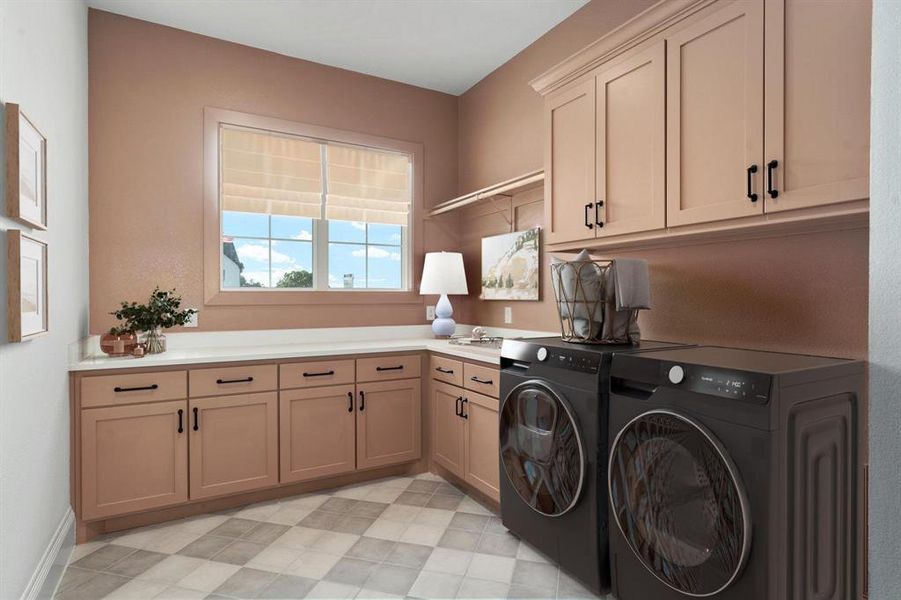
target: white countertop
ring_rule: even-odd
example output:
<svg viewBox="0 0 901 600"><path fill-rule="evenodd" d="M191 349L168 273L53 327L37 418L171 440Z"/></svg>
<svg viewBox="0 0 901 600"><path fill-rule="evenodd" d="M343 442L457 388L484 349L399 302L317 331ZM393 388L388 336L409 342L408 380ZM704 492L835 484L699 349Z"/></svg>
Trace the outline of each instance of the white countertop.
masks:
<svg viewBox="0 0 901 600"><path fill-rule="evenodd" d="M128 357L109 357L99 351L99 342L96 336L82 341L70 353L69 371L82 371L155 367L241 361L272 360L312 357L412 351L431 351L496 365L500 363L500 349L455 345L444 339L434 339L428 326L400 326L396 327L377 327L202 333L180 333L167 335L169 348L165 353L138 358ZM553 334L531 331L490 329L488 334L506 337L537 337ZM458 325L458 333L467 333L471 328Z"/></svg>

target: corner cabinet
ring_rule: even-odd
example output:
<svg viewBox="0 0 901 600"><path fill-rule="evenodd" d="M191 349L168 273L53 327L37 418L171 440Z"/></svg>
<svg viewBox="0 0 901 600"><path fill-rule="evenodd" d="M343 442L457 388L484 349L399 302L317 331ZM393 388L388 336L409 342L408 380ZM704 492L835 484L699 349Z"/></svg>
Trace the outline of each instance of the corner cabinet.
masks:
<svg viewBox="0 0 901 600"><path fill-rule="evenodd" d="M801 0L699 0L687 3L661 3L536 79L532 86L545 96L545 182L546 242L552 246L609 246L719 231L764 227L864 214L868 211L870 30L871 4L867 0L832 2Z"/></svg>

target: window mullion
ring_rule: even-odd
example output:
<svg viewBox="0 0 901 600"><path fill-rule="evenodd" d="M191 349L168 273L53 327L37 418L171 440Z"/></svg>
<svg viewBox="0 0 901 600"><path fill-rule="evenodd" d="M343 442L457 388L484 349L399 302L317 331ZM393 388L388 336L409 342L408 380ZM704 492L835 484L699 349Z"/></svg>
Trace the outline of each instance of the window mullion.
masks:
<svg viewBox="0 0 901 600"><path fill-rule="evenodd" d="M320 218L314 224L314 290L327 290L329 286L328 271L328 222L326 218L326 209L328 194L328 160L327 145L323 143L320 147L321 177L322 186L320 208Z"/></svg>

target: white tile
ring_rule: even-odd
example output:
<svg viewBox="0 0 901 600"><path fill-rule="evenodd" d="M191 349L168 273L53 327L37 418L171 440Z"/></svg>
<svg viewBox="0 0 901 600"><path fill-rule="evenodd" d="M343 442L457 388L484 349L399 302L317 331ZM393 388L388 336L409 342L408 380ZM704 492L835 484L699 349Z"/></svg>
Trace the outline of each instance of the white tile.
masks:
<svg viewBox="0 0 901 600"><path fill-rule="evenodd" d="M266 521L269 516L280 510L281 506L278 502L268 502L248 506L238 512L233 516L240 518L253 520Z"/></svg>
<svg viewBox="0 0 901 600"><path fill-rule="evenodd" d="M294 549L303 550L310 548L325 532L320 530L302 527L292 527L273 542L271 546L282 546Z"/></svg>
<svg viewBox="0 0 901 600"><path fill-rule="evenodd" d="M206 562L202 559L179 555L171 555L136 577L140 579L162 581L171 584L176 583L194 571Z"/></svg>
<svg viewBox="0 0 901 600"><path fill-rule="evenodd" d="M466 573L474 553L453 549L439 547L434 549L423 569L431 571L448 573L458 575L463 575Z"/></svg>
<svg viewBox="0 0 901 600"><path fill-rule="evenodd" d="M247 563L245 566L262 570L280 573L286 569L303 555L303 551L281 546L269 546L263 550Z"/></svg>
<svg viewBox="0 0 901 600"><path fill-rule="evenodd" d="M205 562L178 582L178 586L189 589L210 592L214 590L241 568L241 566L211 561L205 561Z"/></svg>
<svg viewBox="0 0 901 600"><path fill-rule="evenodd" d="M92 553L101 547L106 546L108 542L99 540L96 540L80 544L79 544L74 547L69 559L70 564Z"/></svg>
<svg viewBox="0 0 901 600"><path fill-rule="evenodd" d="M354 598L359 591L358 587L327 581L321 581L307 594L306 598L318 600L335 599L349 599Z"/></svg>
<svg viewBox="0 0 901 600"><path fill-rule="evenodd" d="M355 487L351 487L340 489L334 492L333 496L338 497L360 500L364 499L370 492L372 489L365 486L357 486Z"/></svg>
<svg viewBox="0 0 901 600"><path fill-rule="evenodd" d="M414 517L413 523L438 527L445 529L450 523L453 518L454 513L452 511L432 508L422 508L420 512Z"/></svg>
<svg viewBox="0 0 901 600"><path fill-rule="evenodd" d="M136 530L128 531L109 539L110 542L119 545L136 548L142 548L151 541L167 533L161 529L147 528L142 528Z"/></svg>
<svg viewBox="0 0 901 600"><path fill-rule="evenodd" d="M516 558L522 560L536 562L549 563L548 559L542 554L524 542L521 542L518 549Z"/></svg>
<svg viewBox="0 0 901 600"><path fill-rule="evenodd" d="M330 531L326 531L313 545L311 549L321 552L332 554L338 554L342 555L348 551L356 542L361 536L350 534Z"/></svg>
<svg viewBox="0 0 901 600"><path fill-rule="evenodd" d="M203 591L188 589L174 586L168 588L155 597L155 600L201 600L207 596L207 592Z"/></svg>
<svg viewBox="0 0 901 600"><path fill-rule="evenodd" d="M309 509L295 506L282 506L264 519L267 522L280 524L294 526L311 513L313 509Z"/></svg>
<svg viewBox="0 0 901 600"><path fill-rule="evenodd" d="M495 581L507 584L511 582L516 560L512 558L485 554L475 553L472 558L466 574L466 578L474 578Z"/></svg>
<svg viewBox="0 0 901 600"><path fill-rule="evenodd" d="M177 552L192 542L199 538L202 534L181 529L164 532L161 536L153 538L144 544L143 549L158 552L170 554Z"/></svg>
<svg viewBox="0 0 901 600"><path fill-rule="evenodd" d="M341 560L342 556L313 551L307 551L284 571L287 574L314 579L322 579L332 568L337 562Z"/></svg>
<svg viewBox="0 0 901 600"><path fill-rule="evenodd" d="M412 523L423 509L420 507L398 504L392 504L385 509L379 517L381 519L385 519L407 523Z"/></svg>
<svg viewBox="0 0 901 600"><path fill-rule="evenodd" d="M363 498L368 501L386 503L393 503L404 490L401 488L376 487L378 488L372 490Z"/></svg>
<svg viewBox="0 0 901 600"><path fill-rule="evenodd" d="M463 578L459 575L446 573L434 572L423 570L407 595L419 598L434 599L439 599L454 598L459 588Z"/></svg>
<svg viewBox="0 0 901 600"><path fill-rule="evenodd" d="M417 474L416 479L443 482L445 480L438 475L428 472Z"/></svg>
<svg viewBox="0 0 901 600"><path fill-rule="evenodd" d="M364 536L393 541L398 541L408 527L408 523L379 518L370 526L364 534Z"/></svg>
<svg viewBox="0 0 901 600"><path fill-rule="evenodd" d="M400 541L409 543L420 544L430 546L435 546L441 538L445 530L443 527L436 527L428 525L414 524L408 526L402 535Z"/></svg>
<svg viewBox="0 0 901 600"><path fill-rule="evenodd" d="M104 597L113 600L144 600L154 597L169 587L168 583L161 581L151 581L140 579L133 579Z"/></svg>
<svg viewBox="0 0 901 600"><path fill-rule="evenodd" d="M412 477L398 477L396 478L392 478L384 481L380 484L386 487L396 488L401 490L405 489L412 483L413 479Z"/></svg>
<svg viewBox="0 0 901 600"><path fill-rule="evenodd" d="M478 599L482 600L489 599L502 599L506 598L509 591L509 585L497 582L477 579L465 578L463 581L457 594L457 598L464 599Z"/></svg>
<svg viewBox="0 0 901 600"><path fill-rule="evenodd" d="M330 496L326 494L316 494L284 499L279 503L282 508L293 508L306 509L311 511L314 510L327 501Z"/></svg>
<svg viewBox="0 0 901 600"><path fill-rule="evenodd" d="M402 600L403 596L397 596L374 590L363 588L358 593L356 596L356 600Z"/></svg>
<svg viewBox="0 0 901 600"><path fill-rule="evenodd" d="M192 533L205 534L216 528L230 518L228 515L203 515L186 519L182 525L182 530Z"/></svg>
<svg viewBox="0 0 901 600"><path fill-rule="evenodd" d="M491 516L494 514L489 510L466 495L463 499L457 509L458 512L463 512Z"/></svg>

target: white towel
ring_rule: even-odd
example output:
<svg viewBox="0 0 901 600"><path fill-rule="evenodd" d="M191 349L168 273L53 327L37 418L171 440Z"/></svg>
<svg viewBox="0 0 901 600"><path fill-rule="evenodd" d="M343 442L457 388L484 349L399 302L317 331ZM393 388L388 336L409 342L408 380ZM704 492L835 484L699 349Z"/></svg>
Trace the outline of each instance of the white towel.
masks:
<svg viewBox="0 0 901 600"><path fill-rule="evenodd" d="M617 311L631 309L651 309L649 274L648 263L644 259L623 258L613 259L613 265L615 288L616 307Z"/></svg>

